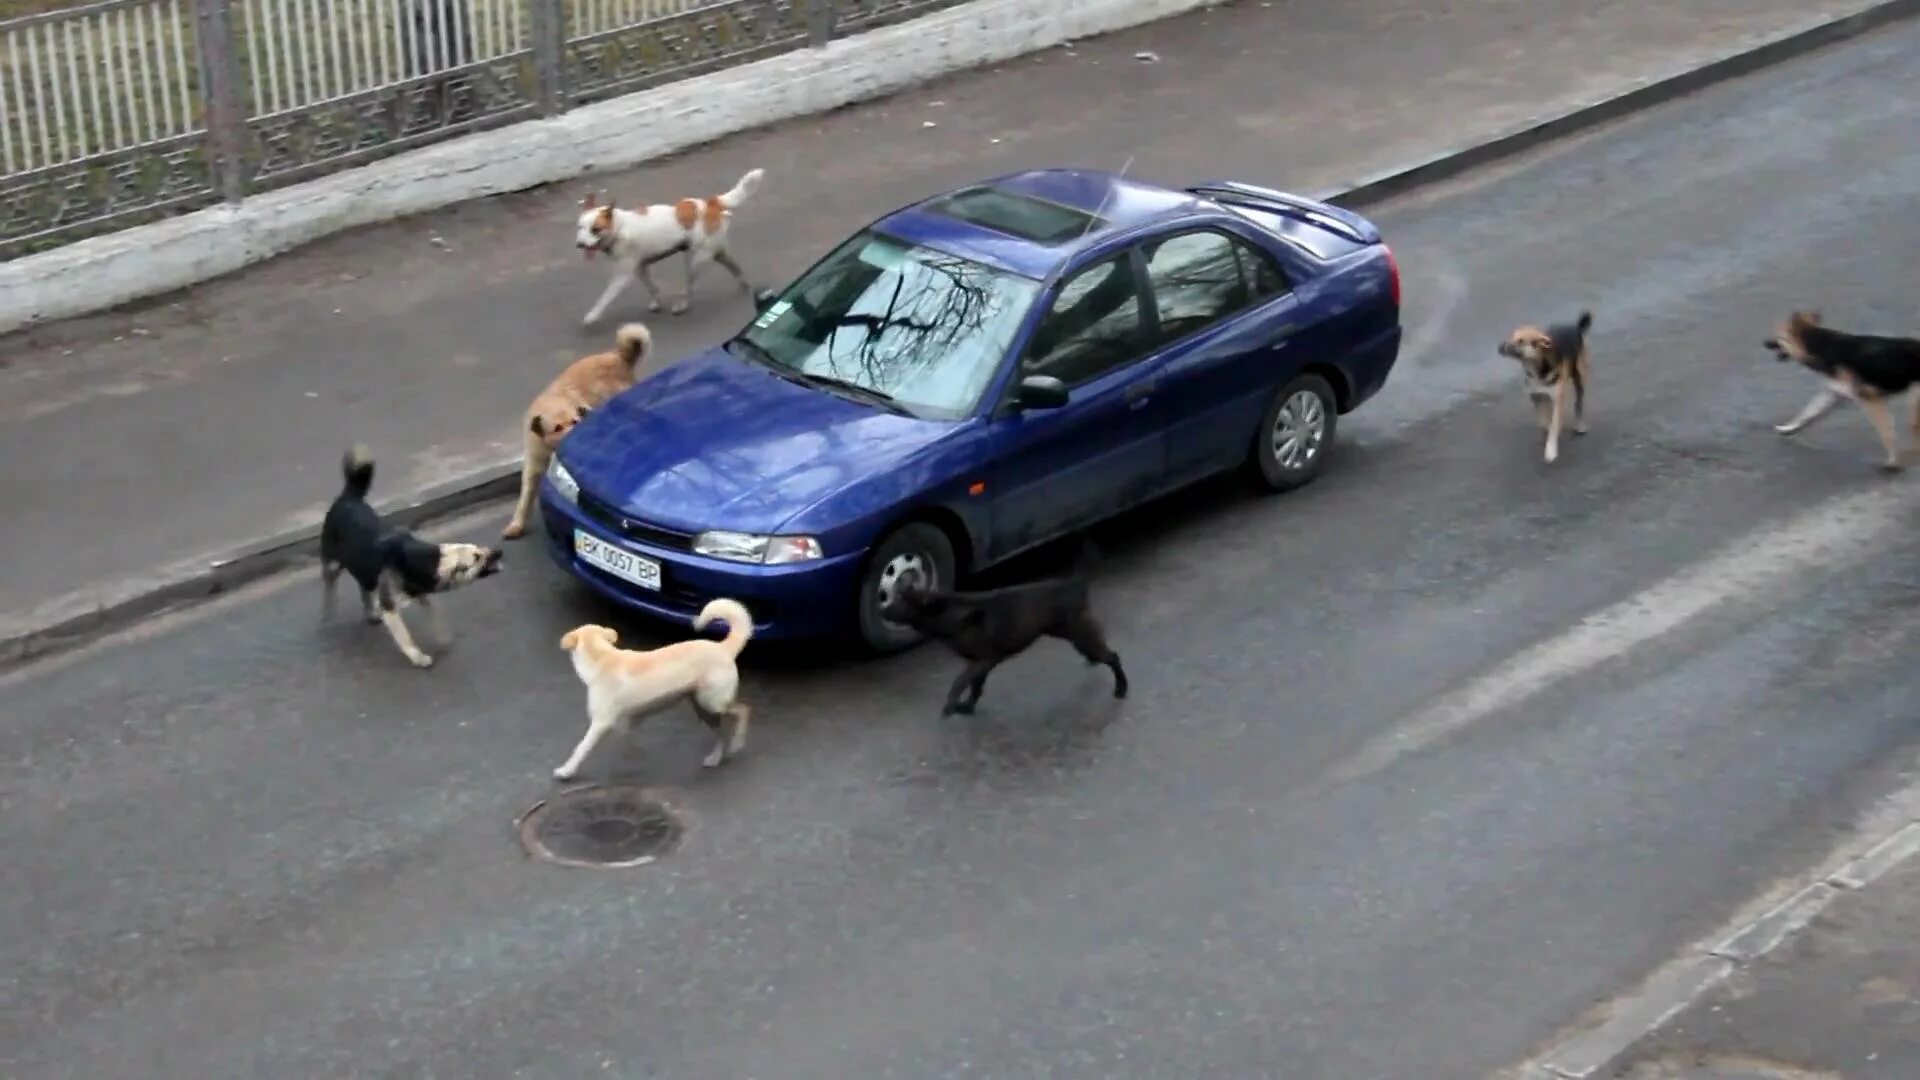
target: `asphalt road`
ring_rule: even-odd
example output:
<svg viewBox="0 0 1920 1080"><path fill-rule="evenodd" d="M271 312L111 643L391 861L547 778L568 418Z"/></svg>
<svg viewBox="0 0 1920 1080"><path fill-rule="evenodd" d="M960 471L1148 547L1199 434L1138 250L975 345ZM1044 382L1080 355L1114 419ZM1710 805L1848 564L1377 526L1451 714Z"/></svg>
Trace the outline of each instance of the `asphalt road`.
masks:
<svg viewBox="0 0 1920 1080"><path fill-rule="evenodd" d="M1718 922L1758 886L1797 867L1889 779L1884 764L1912 744L1920 475L1881 476L1866 421L1842 411L1793 442L1771 432L1813 389L1759 348L1772 323L1797 303L1822 306L1831 324L1896 331L1913 327L1920 105L1887 87L1920 85L1920 27L1887 32L1644 116L1512 168L1380 212L1406 273L1410 352L1382 397L1345 424L1335 464L1313 489L1265 501L1208 488L1116 528L1097 593L1135 687L1124 704L1064 646L1038 648L995 677L977 718L936 718L953 661L928 649L873 665L755 662L745 684L757 716L750 752L717 773L698 769L706 739L690 716L666 716L587 767L668 790L692 822L683 847L656 866L620 872L561 869L525 859L510 830L582 731L583 696L556 644L571 623L611 616L526 549L505 574L443 604L459 636L432 671L417 671L347 614L322 627L315 576L278 582L0 681L0 991L0 1073L10 1077L510 1076L568 1077L1251 1077L1450 1080L1500 1067ZM1515 321L1564 317L1589 304L1597 314L1593 429L1547 468L1514 374L1491 350ZM498 511L455 530L490 535Z"/></svg>

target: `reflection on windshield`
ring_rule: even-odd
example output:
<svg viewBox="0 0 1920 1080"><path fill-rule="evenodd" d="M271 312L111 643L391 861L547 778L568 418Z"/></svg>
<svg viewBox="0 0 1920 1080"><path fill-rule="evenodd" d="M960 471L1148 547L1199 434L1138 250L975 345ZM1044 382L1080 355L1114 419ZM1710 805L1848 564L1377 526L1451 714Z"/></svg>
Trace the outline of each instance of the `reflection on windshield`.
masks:
<svg viewBox="0 0 1920 1080"><path fill-rule="evenodd" d="M1037 283L981 264L864 231L852 238L780 296L742 335L750 347L778 366L876 391L918 414L954 417L969 412L998 367L1010 339L1038 290Z"/></svg>

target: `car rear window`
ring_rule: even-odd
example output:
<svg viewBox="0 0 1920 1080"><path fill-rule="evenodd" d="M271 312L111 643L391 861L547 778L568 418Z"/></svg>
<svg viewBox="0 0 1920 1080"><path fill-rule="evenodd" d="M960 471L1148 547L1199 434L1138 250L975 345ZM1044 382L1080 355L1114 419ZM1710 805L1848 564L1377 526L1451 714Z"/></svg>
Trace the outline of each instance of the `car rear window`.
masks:
<svg viewBox="0 0 1920 1080"><path fill-rule="evenodd" d="M932 203L927 209L959 220L1037 243L1055 243L1085 234L1103 223L1097 216L1078 209L1034 197L985 186L961 190Z"/></svg>

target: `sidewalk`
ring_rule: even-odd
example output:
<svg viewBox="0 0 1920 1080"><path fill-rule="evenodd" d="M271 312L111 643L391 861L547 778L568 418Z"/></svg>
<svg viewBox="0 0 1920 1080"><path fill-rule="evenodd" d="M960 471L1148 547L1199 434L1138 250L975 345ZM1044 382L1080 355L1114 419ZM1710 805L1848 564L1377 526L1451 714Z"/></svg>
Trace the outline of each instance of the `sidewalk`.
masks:
<svg viewBox="0 0 1920 1080"><path fill-rule="evenodd" d="M1912 858L1864 888L1844 892L1789 943L1743 969L1637 1045L1606 1074L1628 1080L1913 1080L1920 1075L1920 859Z"/></svg>
<svg viewBox="0 0 1920 1080"><path fill-rule="evenodd" d="M384 500L514 465L524 401L566 361L605 346L619 321L646 316L640 291L631 289L595 329L578 326L606 279L571 248L572 222L584 183L484 201L332 238L232 277L136 310L42 327L0 340L0 497L7 507L0 629L29 625L289 529L311 526L337 486L337 456L352 440L370 444L382 463L374 494ZM1809 22L1869 7L1868 0L1360 0L1240 0L1225 6L946 80L898 97L742 136L593 184L618 201L663 200L726 188L751 166L766 167L768 180L736 224L738 254L755 282L775 283L799 271L848 231L896 205L972 178L1043 164L1109 166L1170 183L1237 176L1311 193L1696 65ZM708 276L687 316L652 316L660 359L671 360L737 329L749 311L721 274Z"/></svg>

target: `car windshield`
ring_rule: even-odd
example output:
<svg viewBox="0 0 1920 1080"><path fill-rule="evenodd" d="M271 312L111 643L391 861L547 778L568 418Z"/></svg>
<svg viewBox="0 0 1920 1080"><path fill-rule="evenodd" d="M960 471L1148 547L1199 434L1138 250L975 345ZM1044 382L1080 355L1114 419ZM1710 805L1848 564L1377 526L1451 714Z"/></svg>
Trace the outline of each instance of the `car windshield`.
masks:
<svg viewBox="0 0 1920 1080"><path fill-rule="evenodd" d="M851 238L791 286L735 339L735 351L838 392L871 400L918 416L955 419L970 413L1000 364L1011 338L1038 291L1039 283L966 259L898 241L867 229Z"/></svg>

